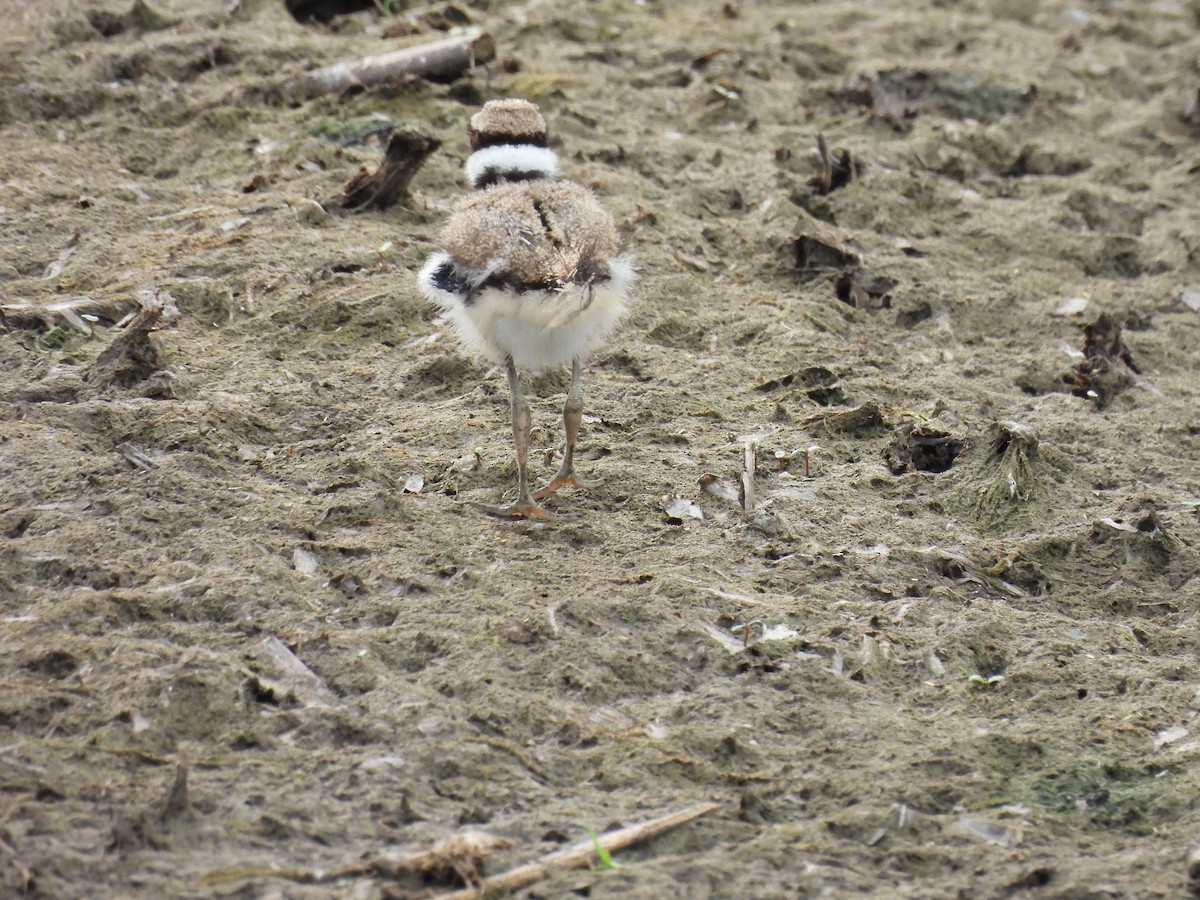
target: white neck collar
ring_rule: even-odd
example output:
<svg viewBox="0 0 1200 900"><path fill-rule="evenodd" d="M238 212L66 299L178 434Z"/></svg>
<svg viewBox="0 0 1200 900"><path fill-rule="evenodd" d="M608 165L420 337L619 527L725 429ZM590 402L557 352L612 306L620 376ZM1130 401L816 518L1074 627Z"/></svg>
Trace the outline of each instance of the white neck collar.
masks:
<svg viewBox="0 0 1200 900"><path fill-rule="evenodd" d="M527 144L513 145L504 144L487 147L472 153L466 163L466 174L472 185L476 186L489 173L504 175L508 173L534 174L549 178L557 177L559 169L556 156L551 149Z"/></svg>

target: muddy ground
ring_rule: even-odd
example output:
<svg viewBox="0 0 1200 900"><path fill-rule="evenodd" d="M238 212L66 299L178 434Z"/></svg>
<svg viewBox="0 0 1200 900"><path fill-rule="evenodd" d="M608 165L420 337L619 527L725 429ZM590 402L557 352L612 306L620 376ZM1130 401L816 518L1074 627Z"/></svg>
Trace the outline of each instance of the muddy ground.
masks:
<svg viewBox="0 0 1200 900"><path fill-rule="evenodd" d="M1200 838L1200 462L1199 12L1195 4L1127 0L914 2L477 2L299 26L273 1L153 0L153 7L57 2L7 5L0 47L0 603L0 893L44 897L402 897L461 884L345 869L474 828L514 842L481 865L489 876L604 831L714 800L719 809L588 869L551 872L526 897L1159 897L1185 893L1187 849ZM608 483L548 501L572 519L550 525L495 522L468 505L512 498L514 474L503 373L465 357L416 291L413 277L463 186L466 118L485 98L517 95L542 104L567 173L597 189L622 226L642 272L636 306L617 337L588 364L581 469ZM289 103L279 84L313 67L436 38L464 23L490 31L500 60L447 84L417 81ZM343 184L380 160L379 132L414 125L443 141L400 206L357 214L340 208ZM535 379L535 478L553 474L564 378ZM155 296L168 307L151 339L107 354L125 315ZM747 442L758 446L751 513L738 496ZM822 185L818 133L839 164ZM190 765L173 793L181 744Z"/></svg>

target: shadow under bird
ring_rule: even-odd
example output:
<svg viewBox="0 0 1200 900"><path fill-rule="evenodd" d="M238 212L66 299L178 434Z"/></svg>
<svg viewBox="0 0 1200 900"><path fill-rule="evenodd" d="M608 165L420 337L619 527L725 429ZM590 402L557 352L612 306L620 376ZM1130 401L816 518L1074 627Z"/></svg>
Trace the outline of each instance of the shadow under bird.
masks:
<svg viewBox="0 0 1200 900"><path fill-rule="evenodd" d="M557 158L548 145L547 123L536 105L521 99L492 100L471 118L468 131L472 150L465 168L475 193L458 204L439 237L440 249L432 254L418 276L424 296L446 311L466 349L505 367L512 397L512 422L518 474L517 499L510 507L480 507L499 517L551 519L556 517L538 503L565 486L595 488L603 482L582 479L574 472L574 454L583 413L581 361L616 328L626 309L634 281L633 265L622 251L613 219L589 189L560 177ZM565 444L562 465L554 478L540 489L530 491L527 468L531 429L531 411L522 389L518 368L537 371L570 364L572 377L563 410Z"/></svg>

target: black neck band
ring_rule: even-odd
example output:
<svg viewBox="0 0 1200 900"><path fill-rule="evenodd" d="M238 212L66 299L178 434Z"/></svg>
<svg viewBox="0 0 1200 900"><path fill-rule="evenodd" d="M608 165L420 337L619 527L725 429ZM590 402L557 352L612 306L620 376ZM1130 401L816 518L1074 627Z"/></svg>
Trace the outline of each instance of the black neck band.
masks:
<svg viewBox="0 0 1200 900"><path fill-rule="evenodd" d="M490 147L505 145L526 145L543 148L548 147L548 141L547 134L543 132L538 134L517 135L498 133L472 133L469 138L472 152Z"/></svg>
<svg viewBox="0 0 1200 900"><path fill-rule="evenodd" d="M546 172L539 170L511 170L499 168L487 168L475 179L474 184L475 189L482 189L503 183L534 181L549 178Z"/></svg>

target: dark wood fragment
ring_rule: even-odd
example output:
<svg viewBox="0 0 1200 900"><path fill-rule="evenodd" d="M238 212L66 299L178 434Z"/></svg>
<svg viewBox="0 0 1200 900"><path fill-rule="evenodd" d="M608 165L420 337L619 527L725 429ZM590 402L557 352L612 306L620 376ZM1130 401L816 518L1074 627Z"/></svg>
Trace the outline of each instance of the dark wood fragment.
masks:
<svg viewBox="0 0 1200 900"><path fill-rule="evenodd" d="M400 129L391 135L383 161L374 174L364 168L344 187L343 206L350 209L386 209L408 196L408 188L413 178L431 154L441 146L441 140L416 129Z"/></svg>

